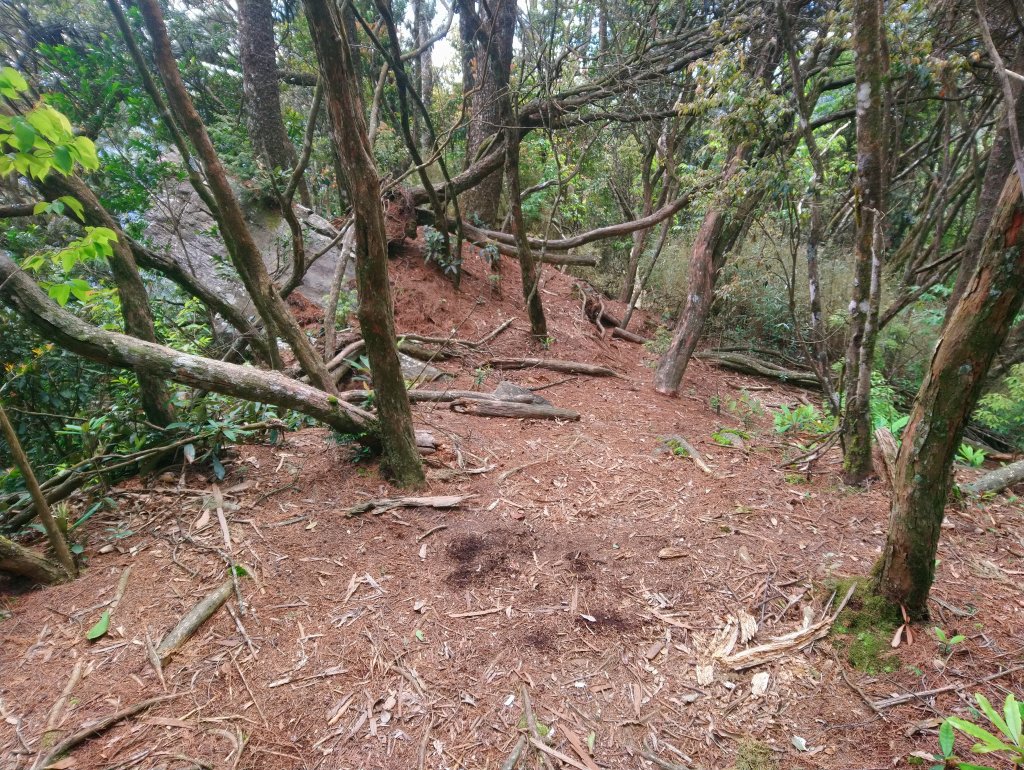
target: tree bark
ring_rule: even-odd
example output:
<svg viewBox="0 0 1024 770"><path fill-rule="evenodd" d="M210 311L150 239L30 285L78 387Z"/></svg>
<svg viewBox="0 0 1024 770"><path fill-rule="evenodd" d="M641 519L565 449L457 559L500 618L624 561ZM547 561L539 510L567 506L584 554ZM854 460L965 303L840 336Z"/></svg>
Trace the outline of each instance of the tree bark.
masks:
<svg viewBox="0 0 1024 770"><path fill-rule="evenodd" d="M219 209L218 224L233 264L268 329L284 338L313 383L329 393L335 390L333 381L309 340L290 312L270 277L260 252L246 223L243 211L231 187L225 170L182 80L157 0L140 0L139 5L145 25L152 41L154 57L172 109L195 148L203 164L210 189Z"/></svg>
<svg viewBox="0 0 1024 770"><path fill-rule="evenodd" d="M515 5L513 0L496 0L491 4L484 4L479 15L472 0L460 0L460 30L463 43L463 92L469 101L469 121L466 144L466 169L470 168L486 148L496 140L503 129L501 103L503 85L509 82L513 52L513 39L515 27ZM502 184L501 168L497 168L460 197L460 207L467 218L491 228L497 223Z"/></svg>
<svg viewBox="0 0 1024 770"><path fill-rule="evenodd" d="M359 82L351 52L349 32L326 0L304 0L314 45L324 80L333 141L337 149L354 215L357 290L359 298L358 316L376 393L385 468L397 484L407 487L421 486L425 480L414 437L410 407L396 347L391 291L388 278L386 233L380 198L380 183L368 139Z"/></svg>
<svg viewBox="0 0 1024 770"><path fill-rule="evenodd" d="M45 196L51 200L66 195L76 198L83 205L85 221L94 226L109 228L119 235L117 241L111 243L112 252L108 259L111 274L118 293L125 332L142 340L158 343L148 293L140 275L133 254L118 224L103 207L87 185L77 177L50 173L44 180L36 181L36 185ZM175 413L165 381L143 372L136 372L143 409L149 421L161 427L175 422Z"/></svg>
<svg viewBox="0 0 1024 770"><path fill-rule="evenodd" d="M94 327L59 307L9 258L0 253L0 300L17 312L43 337L79 355L109 365L144 371L168 380L243 399L271 404L308 415L344 433L360 435L370 446L375 443L376 420L370 413L339 401L335 396L291 379L282 374L182 353L173 349Z"/></svg>
<svg viewBox="0 0 1024 770"><path fill-rule="evenodd" d="M506 133L506 158L505 175L508 183L509 197L513 226L516 238L524 300L531 329L531 334L537 341L547 338L547 327L540 290L540 268L533 257L523 215L520 196L519 153L519 139L512 135L516 132L512 129ZM505 3L509 0L498 0Z"/></svg>
<svg viewBox="0 0 1024 770"><path fill-rule="evenodd" d="M881 272L884 246L883 227L884 210L883 191L884 146L883 78L888 65L883 56L885 31L880 0L855 0L853 7L853 46L855 55L857 163L854 197L855 234L853 288L849 307L850 321L844 375L845 410L842 422L842 439L844 451L844 478L847 483L860 484L872 471L870 400L872 366L877 333Z"/></svg>
<svg viewBox="0 0 1024 770"><path fill-rule="evenodd" d="M905 606L913 619L924 619L928 616L927 599L934 579L936 556L949 485L949 473L965 427L980 394L990 366L1024 301L1024 208L1019 176L1011 172L1007 177L973 275L944 328L916 398L903 437L898 457L887 539L876 585L880 593Z"/></svg>
<svg viewBox="0 0 1024 770"><path fill-rule="evenodd" d="M725 249L721 248L720 240L731 200L719 200L708 210L692 247L688 272L687 297L669 346L659 362L654 379L655 391L667 395L676 395L691 357L696 348L711 310L718 275L722 268ZM748 153L744 146L734 148L720 183L725 188L741 170Z"/></svg>
<svg viewBox="0 0 1024 770"><path fill-rule="evenodd" d="M58 564L41 556L33 550L20 545L0 535L0 572L24 577L36 582L46 584L58 583L68 580L69 576Z"/></svg>
<svg viewBox="0 0 1024 770"><path fill-rule="evenodd" d="M238 0L238 24L239 58L241 67L247 119L252 145L258 160L268 165L271 170L294 168L297 162L297 156L284 124L278 87L279 74L276 59L276 46L272 8L272 0ZM300 179L298 186L300 199L304 206L311 209L310 194L305 181Z"/></svg>

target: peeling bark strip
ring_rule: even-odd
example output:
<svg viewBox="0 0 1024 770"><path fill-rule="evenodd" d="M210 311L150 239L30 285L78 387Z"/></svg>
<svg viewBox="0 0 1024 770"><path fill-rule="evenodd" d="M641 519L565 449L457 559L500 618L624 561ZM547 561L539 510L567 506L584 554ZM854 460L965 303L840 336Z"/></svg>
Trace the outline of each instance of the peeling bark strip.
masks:
<svg viewBox="0 0 1024 770"><path fill-rule="evenodd" d="M1006 180L975 270L942 333L914 403L897 458L888 536L881 562L877 588L884 595L905 605L913 620L928 616L927 601L935 573L935 560L947 498L949 474L965 426L981 392L988 371L1024 301L1024 239L1019 227L1024 215L1020 178L1012 170Z"/></svg>
<svg viewBox="0 0 1024 770"><path fill-rule="evenodd" d="M227 395L296 410L345 433L359 434L369 442L375 442L376 420L372 414L340 401L333 396L280 374L191 355L126 335L102 330L92 326L59 307L8 257L0 255L0 300L13 309L43 337L75 353L105 364L144 371L169 380Z"/></svg>

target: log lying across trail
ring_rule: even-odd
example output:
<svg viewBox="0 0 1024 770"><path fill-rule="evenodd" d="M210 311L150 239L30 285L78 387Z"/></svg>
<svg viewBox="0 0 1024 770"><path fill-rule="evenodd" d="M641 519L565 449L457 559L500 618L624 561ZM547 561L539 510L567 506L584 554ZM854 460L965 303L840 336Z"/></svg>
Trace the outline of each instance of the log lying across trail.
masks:
<svg viewBox="0 0 1024 770"><path fill-rule="evenodd" d="M585 316L596 326L603 338L606 331L610 330L611 336L638 344L643 344L649 341L647 338L623 328L623 322L606 310L603 299L598 291L585 283L575 283L574 288L582 297L584 301L583 311Z"/></svg>
<svg viewBox="0 0 1024 770"><path fill-rule="evenodd" d="M974 495L999 492L1008 487L1024 481L1024 459L985 474L969 484L962 485L961 489Z"/></svg>
<svg viewBox="0 0 1024 770"><path fill-rule="evenodd" d="M776 364L736 352L715 351L696 352L695 357L738 372L776 379L786 383L801 387L820 389L820 384L813 373L787 369Z"/></svg>
<svg viewBox="0 0 1024 770"><path fill-rule="evenodd" d="M516 369L539 368L565 373L589 376L602 376L621 377L619 373L610 368L586 363L552 359L526 358L492 358L487 361L488 365L496 369Z"/></svg>
<svg viewBox="0 0 1024 770"><path fill-rule="evenodd" d="M497 401L460 399L452 402L450 408L458 413L476 416L579 421L580 414L574 411L555 407L547 404L525 403L510 401Z"/></svg>

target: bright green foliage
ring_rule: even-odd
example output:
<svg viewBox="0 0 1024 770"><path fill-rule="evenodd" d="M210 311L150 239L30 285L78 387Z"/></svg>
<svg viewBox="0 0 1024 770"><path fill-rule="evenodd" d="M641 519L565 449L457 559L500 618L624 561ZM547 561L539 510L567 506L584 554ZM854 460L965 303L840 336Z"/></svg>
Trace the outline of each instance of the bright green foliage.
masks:
<svg viewBox="0 0 1024 770"><path fill-rule="evenodd" d="M956 634L951 637L941 627L934 627L933 631L939 643L942 654L947 655L951 655L955 650L956 646L960 644L966 640L966 636L961 634Z"/></svg>
<svg viewBox="0 0 1024 770"><path fill-rule="evenodd" d="M1024 449L1024 364L1017 364L1011 368L1010 372L1003 381L1000 388L986 395L980 400L975 416L980 423L1003 436L1019 449Z"/></svg>
<svg viewBox="0 0 1024 770"><path fill-rule="evenodd" d="M957 462L974 468L979 467L985 462L986 456L986 452L982 449L973 447L967 444L961 444L958 449L956 459Z"/></svg>
<svg viewBox="0 0 1024 770"><path fill-rule="evenodd" d="M774 415L775 430L779 433L809 433L815 435L823 435L835 430L835 418L824 416L812 405L802 404L793 409L784 403Z"/></svg>
<svg viewBox="0 0 1024 770"><path fill-rule="evenodd" d="M1024 743L1022 739L1022 722L1024 718L1024 702L1020 701L1011 693L1006 696L1001 715L983 694L974 696L981 712L974 711L979 717L983 714L995 732L965 719L951 716L944 721L939 732L939 753L930 755L930 761L937 762L929 770L944 770L950 768L961 770L997 770L1008 765L1016 768L1024 764ZM954 731L958 731L976 740L970 750L975 755L995 755L1000 761L998 767L959 760L954 751L955 737ZM929 755L916 754L909 759L918 764Z"/></svg>

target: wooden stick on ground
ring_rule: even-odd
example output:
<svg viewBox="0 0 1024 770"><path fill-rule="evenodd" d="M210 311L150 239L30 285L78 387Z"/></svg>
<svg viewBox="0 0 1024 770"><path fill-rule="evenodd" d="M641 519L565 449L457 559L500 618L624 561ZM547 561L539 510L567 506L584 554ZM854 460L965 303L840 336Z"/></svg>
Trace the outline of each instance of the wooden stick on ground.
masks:
<svg viewBox="0 0 1024 770"><path fill-rule="evenodd" d="M450 508L457 507L473 495L458 496L405 497L395 498L387 498L370 500L354 505L344 514L349 518L363 513L370 513L374 515L378 515L392 509L402 507L417 507Z"/></svg>
<svg viewBox="0 0 1024 770"><path fill-rule="evenodd" d="M48 754L39 756L32 768L44 768L53 763L62 755L66 753L84 741L108 729L119 722L143 711L161 702L180 697L187 693L178 693L156 697L141 701L77 731L61 741Z"/></svg>
<svg viewBox="0 0 1024 770"><path fill-rule="evenodd" d="M157 648L157 653L162 663L166 662L228 599L234 591L234 579L228 579L191 609L161 641Z"/></svg>
<svg viewBox="0 0 1024 770"><path fill-rule="evenodd" d="M603 376L620 377L619 373L607 367L587 363L553 359L525 358L492 358L487 363L492 367L498 369L516 369L539 368L571 374L594 376Z"/></svg>
<svg viewBox="0 0 1024 770"><path fill-rule="evenodd" d="M913 700L953 691L961 690L1003 677L1024 669L1024 665L1018 665L970 682L961 682L939 688L894 696L877 701L873 704L879 709L883 709L909 702Z"/></svg>
<svg viewBox="0 0 1024 770"><path fill-rule="evenodd" d="M460 399L451 403L451 409L459 413L475 416L579 421L580 414L574 411L541 404L522 403L505 401L487 401Z"/></svg>
<svg viewBox="0 0 1024 770"><path fill-rule="evenodd" d="M58 729L64 710L73 690L81 680L83 676L83 661L79 660L74 666L64 689L61 694L52 706L47 718L43 734L44 743L46 741L46 736L50 733Z"/></svg>

